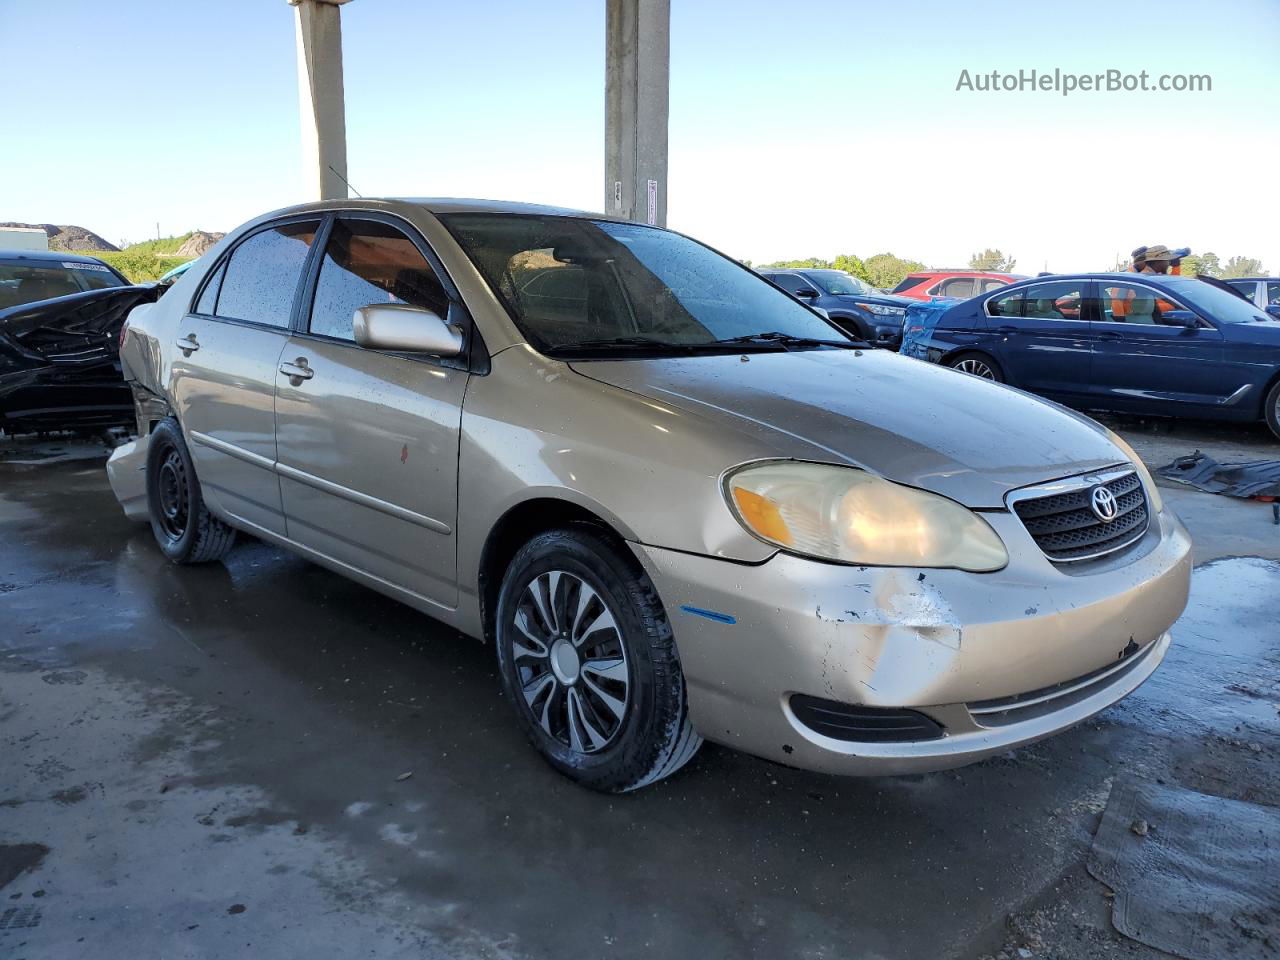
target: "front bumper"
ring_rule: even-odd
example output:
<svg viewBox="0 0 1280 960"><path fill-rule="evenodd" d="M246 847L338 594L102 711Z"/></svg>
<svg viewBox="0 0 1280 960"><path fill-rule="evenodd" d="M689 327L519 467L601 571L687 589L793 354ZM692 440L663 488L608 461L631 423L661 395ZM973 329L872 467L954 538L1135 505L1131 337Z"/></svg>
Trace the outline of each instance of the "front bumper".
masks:
<svg viewBox="0 0 1280 960"><path fill-rule="evenodd" d="M1088 718L1135 690L1158 666L1170 645L1169 629L1185 607L1190 579L1190 539L1179 521L1167 509L1157 516L1142 541L1116 555L1074 566L1053 564L1042 554L1016 516L1002 511L983 514L1008 546L1011 563L999 573L975 574L952 570L858 567L822 563L780 553L760 565L746 565L633 543L670 615L688 686L691 718L701 736L780 763L824 772L867 775L918 772L956 767L1049 736ZM901 742L851 742L822 735L799 720L788 702L794 694L865 706L914 709L940 723L946 732L937 739Z"/></svg>

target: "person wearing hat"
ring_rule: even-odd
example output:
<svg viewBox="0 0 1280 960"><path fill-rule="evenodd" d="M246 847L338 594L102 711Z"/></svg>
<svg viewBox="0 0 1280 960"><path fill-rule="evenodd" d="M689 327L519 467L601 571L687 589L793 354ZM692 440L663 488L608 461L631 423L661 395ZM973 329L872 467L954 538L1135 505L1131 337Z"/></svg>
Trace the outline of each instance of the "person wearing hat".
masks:
<svg viewBox="0 0 1280 960"><path fill-rule="evenodd" d="M1173 250L1169 273L1172 275L1181 275L1181 266L1182 260L1190 255L1191 251L1190 247L1184 247Z"/></svg>
<svg viewBox="0 0 1280 960"><path fill-rule="evenodd" d="M1128 271L1137 273L1141 271L1143 260L1148 249L1146 246L1141 246L1131 251L1131 264Z"/></svg>
<svg viewBox="0 0 1280 960"><path fill-rule="evenodd" d="M1147 248L1142 257L1141 268L1138 273L1168 274L1174 255L1165 245L1156 245Z"/></svg>

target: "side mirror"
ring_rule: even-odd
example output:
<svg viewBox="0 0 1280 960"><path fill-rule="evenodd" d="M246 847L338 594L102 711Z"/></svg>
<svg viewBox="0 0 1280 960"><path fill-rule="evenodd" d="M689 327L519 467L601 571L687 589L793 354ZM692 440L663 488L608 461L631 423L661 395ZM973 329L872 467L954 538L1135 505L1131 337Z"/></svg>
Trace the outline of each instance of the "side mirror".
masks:
<svg viewBox="0 0 1280 960"><path fill-rule="evenodd" d="M357 308L354 313L353 328L355 342L363 348L399 352L427 354L444 357L454 357L461 353L463 342L462 332L430 310L400 304L379 304Z"/></svg>
<svg viewBox="0 0 1280 960"><path fill-rule="evenodd" d="M1161 320L1168 325L1189 328L1196 328L1199 324L1198 317L1192 311L1186 310L1170 310L1161 313Z"/></svg>
<svg viewBox="0 0 1280 960"><path fill-rule="evenodd" d="M1266 313L1273 318L1280 319L1280 304L1271 304L1266 307Z"/></svg>
<svg viewBox="0 0 1280 960"><path fill-rule="evenodd" d="M801 299L810 300L816 300L819 295L816 291L810 288L805 288L795 292L794 296Z"/></svg>

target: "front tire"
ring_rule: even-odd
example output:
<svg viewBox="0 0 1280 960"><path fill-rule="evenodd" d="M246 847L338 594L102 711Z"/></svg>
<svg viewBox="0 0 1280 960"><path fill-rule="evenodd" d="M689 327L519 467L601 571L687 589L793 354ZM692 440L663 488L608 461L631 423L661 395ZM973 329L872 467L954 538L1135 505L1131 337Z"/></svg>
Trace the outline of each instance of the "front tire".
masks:
<svg viewBox="0 0 1280 960"><path fill-rule="evenodd" d="M619 793L637 789L669 776L690 760L702 742L689 721L686 688L669 622L652 583L636 561L601 533L584 525L540 533L517 552L504 576L497 607L496 644L502 685L529 740L555 770L583 785L602 792Z"/></svg>
<svg viewBox="0 0 1280 960"><path fill-rule="evenodd" d="M966 352L958 355L948 360L945 364L952 369L994 382L1001 383L1006 382L1003 372L995 360L984 354L973 352Z"/></svg>
<svg viewBox="0 0 1280 960"><path fill-rule="evenodd" d="M1280 380L1270 388L1264 403L1264 415L1266 423L1276 437L1280 439Z"/></svg>
<svg viewBox="0 0 1280 960"><path fill-rule="evenodd" d="M146 477L146 484L151 525L154 536L163 553L171 560L180 564L206 563L221 559L234 544L235 530L210 513L205 505L190 455L176 420L169 418L157 424L149 438Z"/></svg>

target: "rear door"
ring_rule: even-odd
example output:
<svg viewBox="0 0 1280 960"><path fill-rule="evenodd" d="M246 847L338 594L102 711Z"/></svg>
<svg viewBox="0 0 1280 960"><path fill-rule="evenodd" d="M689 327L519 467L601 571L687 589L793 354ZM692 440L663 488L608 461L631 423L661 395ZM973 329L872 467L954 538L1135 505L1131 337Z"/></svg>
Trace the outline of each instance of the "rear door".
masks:
<svg viewBox="0 0 1280 960"><path fill-rule="evenodd" d="M1154 412L1171 415L1219 405L1238 385L1225 376L1223 337L1208 321L1201 319L1195 328L1174 324L1165 316L1170 310L1190 310L1165 292L1138 282L1102 280L1093 357L1093 394L1112 409Z"/></svg>
<svg viewBox="0 0 1280 960"><path fill-rule="evenodd" d="M1031 391L1071 402L1088 396L1091 374L1091 327L1085 307L1092 292L1091 281L1076 279L1050 281L1012 289L989 298L986 302L988 332L993 335L992 352L1002 367L1010 383Z"/></svg>
<svg viewBox="0 0 1280 960"><path fill-rule="evenodd" d="M245 526L283 535L285 530L279 484L275 472L275 383L279 357L289 337L292 317L307 258L320 222L314 218L296 218L267 225L243 238L206 278L189 314L179 323L171 375L171 391L206 500Z"/></svg>
<svg viewBox="0 0 1280 960"><path fill-rule="evenodd" d="M397 220L362 214L339 215L332 223L311 282L311 302L284 351L275 381L278 464L289 538L334 560L446 607L457 605L456 540L458 451L463 397L468 378L467 361L366 350L353 342L352 320L355 309L377 303L407 304L431 310L468 330L468 317L424 241ZM306 378L289 375L305 369Z"/></svg>

